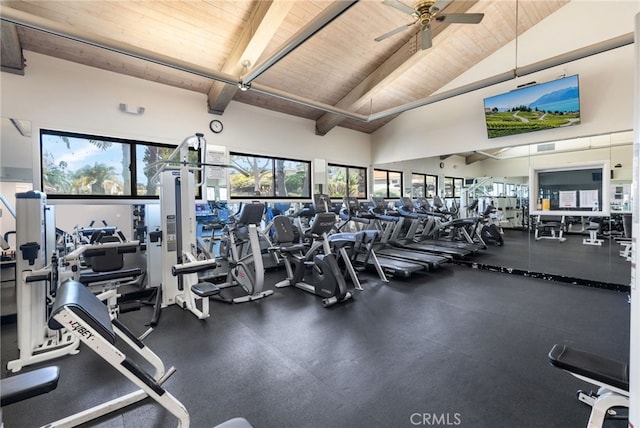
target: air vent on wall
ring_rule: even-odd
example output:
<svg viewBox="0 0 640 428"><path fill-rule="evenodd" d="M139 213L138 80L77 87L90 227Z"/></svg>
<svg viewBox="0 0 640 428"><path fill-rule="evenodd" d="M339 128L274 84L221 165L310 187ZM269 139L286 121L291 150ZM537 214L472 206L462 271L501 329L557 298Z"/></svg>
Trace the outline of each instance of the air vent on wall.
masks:
<svg viewBox="0 0 640 428"><path fill-rule="evenodd" d="M537 145L537 152L555 151L555 143L544 143L546 144L541 144Z"/></svg>

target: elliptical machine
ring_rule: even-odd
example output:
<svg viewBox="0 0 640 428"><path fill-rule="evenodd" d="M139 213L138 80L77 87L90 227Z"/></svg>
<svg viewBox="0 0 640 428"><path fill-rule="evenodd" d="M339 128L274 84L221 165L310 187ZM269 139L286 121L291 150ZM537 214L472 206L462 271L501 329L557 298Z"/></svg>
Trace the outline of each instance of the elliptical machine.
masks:
<svg viewBox="0 0 640 428"><path fill-rule="evenodd" d="M274 233L274 238L279 244L272 248L279 252L283 260L287 274L287 279L276 284L278 288L293 286L323 298L322 303L325 308L351 299L353 295L348 290L334 253L331 250L327 235L333 228L335 224L335 214L328 212L322 212L315 215L308 230L304 231L303 237L312 241L309 246L303 243L294 243L296 236L295 227L290 217L282 215L274 217L272 226Z"/></svg>
<svg viewBox="0 0 640 428"><path fill-rule="evenodd" d="M260 245L258 229L265 210L265 205L261 203L243 204L233 222L224 227L225 236L220 247L221 261L227 268L227 281L223 284L215 284L222 290L232 287L238 287L242 290L241 295L227 296L222 292L212 297L216 300L220 300L229 303L242 303L256 300L272 295L274 290L263 290L264 282L264 268Z"/></svg>

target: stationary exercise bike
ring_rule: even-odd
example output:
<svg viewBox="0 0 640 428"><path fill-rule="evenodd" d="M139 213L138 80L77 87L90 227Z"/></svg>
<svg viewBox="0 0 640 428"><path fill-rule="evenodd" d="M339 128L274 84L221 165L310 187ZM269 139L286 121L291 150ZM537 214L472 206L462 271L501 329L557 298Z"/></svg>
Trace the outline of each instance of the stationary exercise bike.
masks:
<svg viewBox="0 0 640 428"><path fill-rule="evenodd" d="M223 229L224 233L220 249L222 267L227 266L227 281L222 284L216 284L221 290L232 287L239 287L242 295L228 296L223 291L212 298L230 303L242 303L257 300L273 294L273 290L263 290L264 282L264 267L261 252L259 227L265 210L265 205L261 203L242 204L239 214L233 217L233 221Z"/></svg>
<svg viewBox="0 0 640 428"><path fill-rule="evenodd" d="M303 243L294 243L296 236L295 227L290 217L282 215L274 217L272 226L274 233L274 238L279 244L272 248L281 255L287 272L287 279L276 284L278 288L293 286L323 298L322 303L325 308L352 298L352 294L348 290L343 276L338 265L335 254L331 253L331 248L326 235L331 231L335 224L335 214L324 212L315 215L311 222L309 229L304 232L304 237L312 240L309 246Z"/></svg>

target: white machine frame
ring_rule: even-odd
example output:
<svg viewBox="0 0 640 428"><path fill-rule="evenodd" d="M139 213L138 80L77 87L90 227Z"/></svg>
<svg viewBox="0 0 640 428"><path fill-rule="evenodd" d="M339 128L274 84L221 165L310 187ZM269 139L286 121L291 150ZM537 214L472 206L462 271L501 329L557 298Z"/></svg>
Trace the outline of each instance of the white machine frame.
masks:
<svg viewBox="0 0 640 428"><path fill-rule="evenodd" d="M607 416L616 416L615 407L624 407L629 408L629 392L594 380L590 378L571 372L568 372L577 378L600 387L595 395L591 395L581 391L578 392L578 400L588 405L592 408L588 423L586 428L602 428L604 421Z"/></svg>
<svg viewBox="0 0 640 428"><path fill-rule="evenodd" d="M192 313L199 319L209 318L209 294L214 291L212 286L203 294L197 292L197 286L201 284L198 278L197 272L215 268L217 264L215 260L197 260L197 251L195 205L196 199L194 189L203 185L206 176L204 159L196 163L188 161L189 148L201 150L202 156L206 156L206 141L202 134L196 134L185 139L174 151L167 160L154 163L150 167L162 164L150 180L154 180L160 175L160 201L162 240L162 251L161 264L162 274L161 285L162 299L161 304L162 308L175 304ZM194 174L199 170L201 177L200 183L195 183Z"/></svg>
<svg viewBox="0 0 640 428"><path fill-rule="evenodd" d="M7 363L7 369L16 373L26 366L46 361L66 355L78 353L79 340L66 331L52 331L46 325L47 309L47 280L51 280L52 273L50 267L45 266L52 244L47 245L47 233L55 230L52 207L46 207L46 194L32 191L16 194L16 247L18 251L16 259L16 294L17 316L17 344L19 352L18 358ZM27 260L21 251L27 245L38 251L32 260Z"/></svg>
<svg viewBox="0 0 640 428"><path fill-rule="evenodd" d="M178 418L178 427L189 427L189 415L187 409L172 395L160 387L165 380L176 371L174 367L166 370L161 359L119 323L113 321L110 326L117 337L122 340L145 361L155 369L152 376L141 370L130 369L126 355L83 317L78 312L86 313L91 318L110 320L106 306L101 314L88 313L86 308L79 307L76 302L64 302L60 307L54 308L53 319L61 326L72 333L76 339L81 341L128 379L141 389L46 425L48 427L73 427L122 409L130 405L149 397L153 399ZM68 287L73 286L85 298L97 298L88 292L82 284L75 282L63 285ZM98 303L97 308L102 309L102 305ZM154 381L149 383L150 378Z"/></svg>

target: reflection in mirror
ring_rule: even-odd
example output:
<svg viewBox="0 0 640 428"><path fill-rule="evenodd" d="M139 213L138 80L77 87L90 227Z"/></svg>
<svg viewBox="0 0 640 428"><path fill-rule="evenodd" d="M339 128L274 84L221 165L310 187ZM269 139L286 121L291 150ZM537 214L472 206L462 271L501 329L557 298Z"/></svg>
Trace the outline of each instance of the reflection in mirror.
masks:
<svg viewBox="0 0 640 428"><path fill-rule="evenodd" d="M32 130L30 121L22 119L3 117L1 122L0 167L0 194L2 198L0 205L0 234L5 242L0 250L2 285L0 289L0 317L15 314L16 289L15 285L16 220L14 216L16 204L15 194L32 190L33 173L32 166Z"/></svg>
<svg viewBox="0 0 640 428"><path fill-rule="evenodd" d="M15 209L15 193L24 192L32 189L32 143L31 139L32 131L30 121L21 119L2 117L1 128L2 144L0 144L0 194L9 206ZM15 219L11 213L12 209L3 204L0 204L0 233L7 234L7 241L10 247L9 251L15 251L15 235L11 233L15 228Z"/></svg>
<svg viewBox="0 0 640 428"><path fill-rule="evenodd" d="M461 216L478 216L495 208L483 221L493 223L502 230L505 243L503 247L489 248L476 262L504 270L550 275L561 280L611 287L618 285L627 286L630 282L630 265L626 255L631 222L630 199L632 176L632 130L610 134L448 155L431 158L377 165L376 168L402 171L406 180L416 174L435 174L440 182L439 193L443 196L445 176L464 178L464 186L459 199ZM610 202L610 211L605 209L598 212L587 211L563 215L561 207L548 219L541 200L533 201L534 213L530 211L529 198L541 192L540 188L530 189L530 171L548 168L568 168L581 163L597 163L610 166L610 170L602 171L607 186L598 188L596 199ZM549 197L558 205L561 197L576 193L576 205L581 189L584 200L591 194L578 183L566 182L563 187L558 185L551 186L555 193ZM478 201L477 209L465 210L474 200Z"/></svg>
<svg viewBox="0 0 640 428"><path fill-rule="evenodd" d="M0 181L25 182L32 182L33 177L32 164L32 129L30 121L22 119L2 117L1 128L2 143L0 149Z"/></svg>

